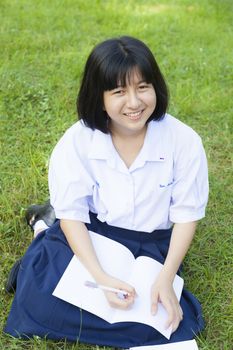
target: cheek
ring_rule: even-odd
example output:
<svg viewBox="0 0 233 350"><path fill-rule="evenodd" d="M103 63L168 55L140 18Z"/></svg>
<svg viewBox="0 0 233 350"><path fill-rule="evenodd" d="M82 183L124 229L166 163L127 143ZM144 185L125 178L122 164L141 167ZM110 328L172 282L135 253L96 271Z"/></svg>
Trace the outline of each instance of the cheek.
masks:
<svg viewBox="0 0 233 350"><path fill-rule="evenodd" d="M154 108L155 108L157 103L157 99L155 91L154 90L153 96L153 100Z"/></svg>
<svg viewBox="0 0 233 350"><path fill-rule="evenodd" d="M112 113L112 111L113 111L115 107L114 106L114 99L110 97L107 91L105 94L104 92L103 101L103 107L106 112L110 117Z"/></svg>
<svg viewBox="0 0 233 350"><path fill-rule="evenodd" d="M157 100L155 92L150 92L152 93L148 95L147 98L146 103L147 101L147 105L154 109L155 109Z"/></svg>
<svg viewBox="0 0 233 350"><path fill-rule="evenodd" d="M117 100L113 98L112 99L108 99L104 101L104 106L105 110L110 117L115 115L121 112L122 106L122 104L120 100L119 99Z"/></svg>
<svg viewBox="0 0 233 350"><path fill-rule="evenodd" d="M104 105L106 113L111 117L111 116L113 113L115 109L114 105L115 104L108 101L108 102L104 104L106 105Z"/></svg>
<svg viewBox="0 0 233 350"><path fill-rule="evenodd" d="M103 110L105 110L106 112L107 108L107 101L108 103L106 95L104 92L103 97Z"/></svg>

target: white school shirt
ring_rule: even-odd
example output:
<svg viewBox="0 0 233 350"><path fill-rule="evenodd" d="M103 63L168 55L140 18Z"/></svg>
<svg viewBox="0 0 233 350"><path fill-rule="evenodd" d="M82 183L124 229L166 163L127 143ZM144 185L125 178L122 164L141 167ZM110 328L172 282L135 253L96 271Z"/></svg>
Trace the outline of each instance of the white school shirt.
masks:
<svg viewBox="0 0 233 350"><path fill-rule="evenodd" d="M49 179L50 199L58 219L65 219L78 220L86 223L90 223L89 211L97 213L98 219L111 225L123 228L147 232L151 232L156 229L167 229L174 223L182 223L199 220L205 216L205 211L208 195L208 176L206 156L200 138L194 130L172 116L166 114L162 121L149 121L143 146L133 164L128 168L120 157L113 145L110 134L106 134L98 130L93 130L85 126L83 122L79 121L69 128L57 144L51 155L49 171Z"/></svg>

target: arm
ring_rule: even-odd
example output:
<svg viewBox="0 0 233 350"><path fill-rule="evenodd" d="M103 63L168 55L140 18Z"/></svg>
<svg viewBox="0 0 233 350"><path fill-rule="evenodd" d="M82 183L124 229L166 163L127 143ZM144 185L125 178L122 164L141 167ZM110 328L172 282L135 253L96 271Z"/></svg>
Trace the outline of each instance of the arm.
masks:
<svg viewBox="0 0 233 350"><path fill-rule="evenodd" d="M208 198L208 173L206 155L200 137L196 135L193 131L181 128L180 135L176 139L175 145L173 176L174 181L171 195L171 199L169 211L169 220L174 223L169 249L163 268L158 278L154 283L152 287L151 302L152 313L156 312L158 300L162 302L168 313L167 326L171 325L174 332L177 328L183 316L183 312L175 295L172 284L175 275L186 254L194 236L197 222L205 216L205 209Z"/></svg>
<svg viewBox="0 0 233 350"><path fill-rule="evenodd" d="M106 274L100 265L93 246L87 229L84 223L80 221L73 220L61 219L61 227L66 237L69 244L75 255L79 258L82 263L92 275L97 282L97 283L112 287L119 289L126 290L128 293L128 297L123 300L118 298L116 294L112 292L105 292L106 297L111 306L126 309L134 302L135 292L134 288L126 283Z"/></svg>
<svg viewBox="0 0 233 350"><path fill-rule="evenodd" d="M182 262L188 250L194 236L197 223L195 222L191 222L187 223L176 223L173 228L170 244L167 256L162 270L160 274L152 286L151 299L151 310L152 314L155 314L157 310L157 305L160 301L164 306L168 313L167 327L172 326L173 332L178 328L179 324L182 319L183 315L182 310L177 299L173 289L173 281L178 269Z"/></svg>

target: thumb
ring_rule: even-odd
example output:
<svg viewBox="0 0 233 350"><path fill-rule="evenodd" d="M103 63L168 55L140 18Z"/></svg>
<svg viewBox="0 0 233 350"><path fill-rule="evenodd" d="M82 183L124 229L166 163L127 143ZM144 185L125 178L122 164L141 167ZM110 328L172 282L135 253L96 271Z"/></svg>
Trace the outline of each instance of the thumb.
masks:
<svg viewBox="0 0 233 350"><path fill-rule="evenodd" d="M117 287L119 289L125 290L127 292L127 296L130 297L134 298L136 296L136 292L134 288L135 287L133 287L130 285L122 281L122 282L119 283Z"/></svg>

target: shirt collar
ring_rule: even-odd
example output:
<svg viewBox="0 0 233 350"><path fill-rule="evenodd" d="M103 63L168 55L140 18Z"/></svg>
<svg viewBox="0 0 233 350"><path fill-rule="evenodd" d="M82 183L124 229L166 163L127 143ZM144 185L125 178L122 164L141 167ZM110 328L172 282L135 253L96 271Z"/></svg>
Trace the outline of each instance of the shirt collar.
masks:
<svg viewBox="0 0 233 350"><path fill-rule="evenodd" d="M140 153L142 157L145 161L164 161L165 159L165 149L163 145L163 138L164 136L161 129L162 123L162 121L152 121L147 124L149 125L148 126L147 131L143 146Z"/></svg>
<svg viewBox="0 0 233 350"><path fill-rule="evenodd" d="M164 162L166 159L165 148L163 144L163 134L161 131L161 121L152 121L148 123L148 125L143 147L135 160L135 161L130 168L131 171L143 166L147 162Z"/></svg>
<svg viewBox="0 0 233 350"><path fill-rule="evenodd" d="M88 155L88 158L91 159L107 160L108 164L112 167L116 166L115 165L115 151L116 153L114 146L113 146L110 134L106 134L97 129L95 129L93 133L93 136L90 148Z"/></svg>
<svg viewBox="0 0 233 350"><path fill-rule="evenodd" d="M166 160L165 148L163 145L163 134L161 129L162 125L162 120L160 121L152 121L148 123L148 125L143 147L132 165L129 170L133 171L137 168L143 166L147 161L150 162L156 161L157 162L162 162ZM110 134L106 134L96 129L93 131L93 136L88 156L89 159L98 159L107 160L108 164L112 167L116 167L116 151L113 145L112 140Z"/></svg>

